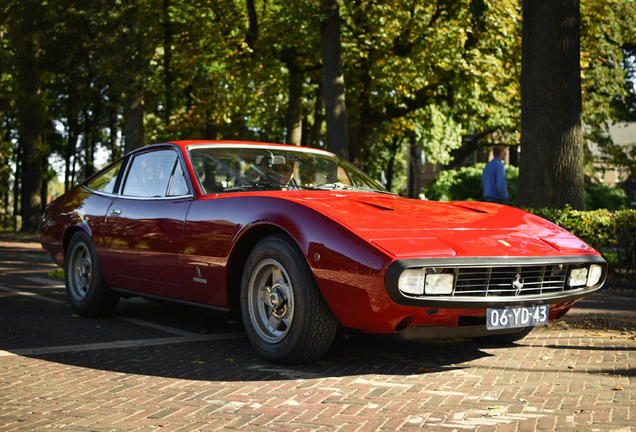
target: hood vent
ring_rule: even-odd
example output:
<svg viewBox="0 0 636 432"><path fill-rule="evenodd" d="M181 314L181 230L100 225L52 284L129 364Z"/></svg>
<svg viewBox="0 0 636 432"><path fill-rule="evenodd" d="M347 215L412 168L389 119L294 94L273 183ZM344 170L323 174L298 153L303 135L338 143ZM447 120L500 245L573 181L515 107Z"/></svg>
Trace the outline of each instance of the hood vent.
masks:
<svg viewBox="0 0 636 432"><path fill-rule="evenodd" d="M384 211L395 211L395 209L388 207L382 206L377 204L373 204L368 202L362 201L357 200L358 203L364 204L377 209Z"/></svg>
<svg viewBox="0 0 636 432"><path fill-rule="evenodd" d="M488 211L472 207L467 205L459 204L452 204L456 207L460 207L469 210L479 213L486 214L490 213L492 212Z"/></svg>

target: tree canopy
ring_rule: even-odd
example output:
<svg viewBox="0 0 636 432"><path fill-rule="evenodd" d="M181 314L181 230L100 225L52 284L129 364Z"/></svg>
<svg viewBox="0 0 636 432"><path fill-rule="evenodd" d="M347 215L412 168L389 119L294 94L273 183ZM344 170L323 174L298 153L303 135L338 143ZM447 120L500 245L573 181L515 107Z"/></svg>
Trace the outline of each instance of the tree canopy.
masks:
<svg viewBox="0 0 636 432"><path fill-rule="evenodd" d="M450 164L453 152L464 145L520 144L521 1L511 0L375 0L295 0L97 0L85 1L5 0L0 7L0 206L5 214L23 215L25 229L36 230L51 175L63 176L66 188L95 171L96 156L105 154L111 160L134 148L151 143L179 139L237 139L289 143L328 148L326 94L324 49L329 42L329 5L338 5L340 57L346 103L348 159L378 178L382 171L397 176L406 169L403 156L409 147L421 148L429 161ZM584 122L600 135L608 122L636 118L634 39L636 7L633 1L583 0L581 4L581 52ZM51 174L50 161L57 161L58 172Z"/></svg>

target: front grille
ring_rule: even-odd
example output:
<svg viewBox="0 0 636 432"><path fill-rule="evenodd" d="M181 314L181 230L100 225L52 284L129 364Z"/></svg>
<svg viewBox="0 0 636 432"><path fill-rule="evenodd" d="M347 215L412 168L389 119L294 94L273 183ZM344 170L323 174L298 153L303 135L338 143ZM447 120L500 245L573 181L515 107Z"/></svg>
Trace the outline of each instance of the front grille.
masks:
<svg viewBox="0 0 636 432"><path fill-rule="evenodd" d="M455 268L455 285L452 296L457 297L509 297L541 295L564 292L573 289L566 284L566 279L570 265L537 265L510 267L463 267Z"/></svg>

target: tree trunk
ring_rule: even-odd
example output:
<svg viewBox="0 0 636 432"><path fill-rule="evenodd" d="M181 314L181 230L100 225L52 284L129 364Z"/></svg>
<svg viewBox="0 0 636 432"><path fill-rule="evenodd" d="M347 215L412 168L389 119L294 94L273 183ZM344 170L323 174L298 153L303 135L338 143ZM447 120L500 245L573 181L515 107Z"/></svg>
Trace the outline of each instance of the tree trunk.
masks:
<svg viewBox="0 0 636 432"><path fill-rule="evenodd" d="M41 170L43 177L41 182L40 191L40 200L42 204L42 208L41 213L48 204L48 188L49 182L51 178L48 171L48 157L44 157L40 159L42 164ZM38 218L37 224L37 228L38 232L41 231L41 218ZM46 143L43 144L46 145Z"/></svg>
<svg viewBox="0 0 636 432"><path fill-rule="evenodd" d="M374 126L366 126L362 123L363 119L361 118L359 123L355 126L351 128L350 135L352 144L349 147L349 160L355 165L364 171L366 170L365 161L363 157L364 153L363 149L372 131Z"/></svg>
<svg viewBox="0 0 636 432"><path fill-rule="evenodd" d="M292 66L289 69L289 97L287 117L287 131L286 144L297 145L297 146L301 145L302 135L302 111L303 87L304 73L297 68Z"/></svg>
<svg viewBox="0 0 636 432"><path fill-rule="evenodd" d="M124 113L124 117L125 121L124 126L125 154L144 145L144 134L143 117L144 113L142 92L131 88L125 100Z"/></svg>
<svg viewBox="0 0 636 432"><path fill-rule="evenodd" d="M113 161L117 159L121 156L121 150L117 143L117 134L118 130L117 125L117 113L113 105L109 104L108 108L109 126L109 144L111 152L111 160Z"/></svg>
<svg viewBox="0 0 636 432"><path fill-rule="evenodd" d="M73 187L73 164L75 163L76 145L77 147L78 136L76 131L76 127L73 120L69 118L68 137L68 141L66 149L65 160L65 178L64 191L66 192Z"/></svg>
<svg viewBox="0 0 636 432"><path fill-rule="evenodd" d="M394 175L395 161L399 149L401 145L401 140L398 136L394 136L390 147L391 151L391 157L387 163L386 176L386 189L391 192L393 180Z"/></svg>
<svg viewBox="0 0 636 432"><path fill-rule="evenodd" d="M15 152L15 169L13 191L13 214L14 218L21 214L20 205L21 205L22 189L22 161L23 159L22 154L22 150L21 139L20 137L18 147Z"/></svg>
<svg viewBox="0 0 636 432"><path fill-rule="evenodd" d="M410 139L409 145L408 166L408 173L407 196L409 198L414 198L418 197L420 192L419 187L419 171L421 152L421 147L417 145L414 134Z"/></svg>
<svg viewBox="0 0 636 432"><path fill-rule="evenodd" d="M170 125L170 118L172 114L173 99L172 94L173 83L172 58L172 50L173 36L172 25L169 14L170 0L163 0L164 16L164 70L165 104L164 110L165 116L164 120L166 126Z"/></svg>
<svg viewBox="0 0 636 432"><path fill-rule="evenodd" d="M321 80L318 86L315 102L314 109L314 122L307 138L307 146L319 148L322 132L322 126L324 122L325 118L324 111L324 99L323 84Z"/></svg>
<svg viewBox="0 0 636 432"><path fill-rule="evenodd" d="M323 83L327 128L327 148L345 159L349 159L347 120L347 113L345 99L345 86L341 50L341 25L338 0L322 0L322 8L326 18L321 25L321 46L323 69Z"/></svg>
<svg viewBox="0 0 636 432"><path fill-rule="evenodd" d="M43 150L42 137L45 121L45 110L40 90L41 79L42 75L39 62L39 38L33 20L25 17L21 27L22 44L18 66L18 80L19 96L17 100L20 124L20 130L22 153L22 170L21 174L22 194L22 204L21 209L23 221L22 231L33 232L37 231L42 209L41 195L42 181L42 166Z"/></svg>
<svg viewBox="0 0 636 432"><path fill-rule="evenodd" d="M94 141L92 132L93 124L93 120L88 112L84 110L84 139L81 141L84 147L85 161L84 174L84 178L87 178L91 176L95 173L94 160Z"/></svg>
<svg viewBox="0 0 636 432"><path fill-rule="evenodd" d="M258 17L254 0L247 0L246 5L248 13L248 20L249 24L246 33L246 42L251 49L254 56L256 49L256 44L258 37L259 30L259 26Z"/></svg>
<svg viewBox="0 0 636 432"><path fill-rule="evenodd" d="M521 122L522 128L519 183L517 205L538 208L545 207L563 208L567 203L576 209L585 209L583 158L584 145L581 122L582 108L580 69L580 0L525 0L523 4L522 65L521 88L522 110Z"/></svg>

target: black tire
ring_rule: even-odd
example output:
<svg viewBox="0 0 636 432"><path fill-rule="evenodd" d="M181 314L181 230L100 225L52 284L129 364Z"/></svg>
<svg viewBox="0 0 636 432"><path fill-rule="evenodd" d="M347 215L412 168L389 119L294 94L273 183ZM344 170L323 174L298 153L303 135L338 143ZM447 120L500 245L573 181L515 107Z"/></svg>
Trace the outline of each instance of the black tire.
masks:
<svg viewBox="0 0 636 432"><path fill-rule="evenodd" d="M244 326L251 343L260 356L269 361L285 364L308 364L320 359L330 348L334 340L338 326L338 322L321 294L314 277L304 257L292 240L281 234L275 234L262 239L250 253L243 274L241 289L241 309Z"/></svg>
<svg viewBox="0 0 636 432"><path fill-rule="evenodd" d="M526 337L535 327L526 327L521 330L517 332L504 334L500 334L481 337L475 338L475 342L476 341L481 344L496 346L507 346Z"/></svg>
<svg viewBox="0 0 636 432"><path fill-rule="evenodd" d="M67 297L70 304L76 313L83 317L93 318L111 315L116 309L119 299L119 295L108 288L103 276L100 264L90 236L85 231L79 231L72 236L66 251L65 268L65 278Z"/></svg>

